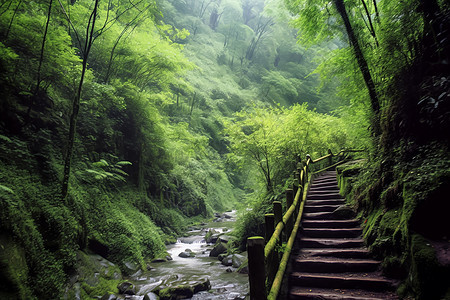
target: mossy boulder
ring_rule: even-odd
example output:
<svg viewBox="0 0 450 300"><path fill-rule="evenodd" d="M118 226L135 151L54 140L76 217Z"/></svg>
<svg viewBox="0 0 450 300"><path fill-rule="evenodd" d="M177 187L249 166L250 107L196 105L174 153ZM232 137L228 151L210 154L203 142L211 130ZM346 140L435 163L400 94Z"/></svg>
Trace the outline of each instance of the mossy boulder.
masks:
<svg viewBox="0 0 450 300"><path fill-rule="evenodd" d="M174 300L191 298L194 294L194 290L191 286L187 285L178 285L180 286L170 287L166 288L159 291L159 296L161 300Z"/></svg>
<svg viewBox="0 0 450 300"><path fill-rule="evenodd" d="M450 278L444 267L440 265L437 259L435 250L429 241L419 234L414 234L411 238L411 270L409 280L413 290L419 300L432 299L441 299L442 295L447 291Z"/></svg>
<svg viewBox="0 0 450 300"><path fill-rule="evenodd" d="M195 293L202 291L206 291L212 288L209 279L196 276L191 276L190 278L182 279L178 279L178 277L169 278L163 282L163 284L158 288L153 291L158 294L161 300L174 300L191 298Z"/></svg>
<svg viewBox="0 0 450 300"><path fill-rule="evenodd" d="M28 268L26 263L25 252L20 246L11 239L3 235L0 235L0 299L8 299L25 298L30 297L31 293L27 283L28 272Z"/></svg>
<svg viewBox="0 0 450 300"><path fill-rule="evenodd" d="M186 250L182 252L177 256L184 258L192 258L196 256L194 252L190 249L184 249Z"/></svg>
<svg viewBox="0 0 450 300"><path fill-rule="evenodd" d="M223 242L218 242L211 251L209 255L211 257L217 257L221 254L226 252L227 251L227 247L226 244L222 243Z"/></svg>
<svg viewBox="0 0 450 300"><path fill-rule="evenodd" d="M87 298L91 297L104 296L108 294L115 294L119 293L118 285L122 279L122 274L119 267L113 263L98 255L94 254L90 254L80 251L76 254L78 259L76 273L71 282L66 295L70 298L70 296L76 294L76 290L81 287L79 292L83 298Z"/></svg>

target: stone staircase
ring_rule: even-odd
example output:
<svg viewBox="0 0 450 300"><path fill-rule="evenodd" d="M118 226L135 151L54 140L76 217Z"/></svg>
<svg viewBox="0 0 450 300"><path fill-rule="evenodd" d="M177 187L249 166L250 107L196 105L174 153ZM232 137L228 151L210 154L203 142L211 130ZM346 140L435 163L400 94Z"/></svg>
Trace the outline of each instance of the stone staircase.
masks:
<svg viewBox="0 0 450 300"><path fill-rule="evenodd" d="M335 171L330 171L322 174L313 181L305 203L301 230L297 238L296 252L292 256L291 271L289 275L289 299L323 300L328 299L368 300L381 299L398 299L394 293L394 285L392 281L382 277L380 270L380 262L372 259L361 238L362 230L358 221L352 218L344 219L333 212L345 202L339 193Z"/></svg>

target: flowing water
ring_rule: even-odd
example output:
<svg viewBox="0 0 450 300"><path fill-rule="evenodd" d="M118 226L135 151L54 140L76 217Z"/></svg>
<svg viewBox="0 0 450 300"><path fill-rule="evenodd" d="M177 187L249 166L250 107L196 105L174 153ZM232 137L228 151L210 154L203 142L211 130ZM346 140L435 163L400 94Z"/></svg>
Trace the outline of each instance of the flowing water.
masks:
<svg viewBox="0 0 450 300"><path fill-rule="evenodd" d="M232 219L222 219L218 222L213 222L204 226L200 229L190 231L189 236L180 238L177 243L173 245L169 245L167 250L173 260L165 262L157 263L152 264L153 269L135 278L135 281L138 288L138 294L142 295L149 291L155 286L159 285L164 278L175 275L181 280L186 280L202 278L208 278L211 284L211 290L194 294L192 300L215 300L244 299L248 292L248 275L237 273L235 268L225 266L215 257L209 257L209 253L213 246L212 244L207 244L204 238L209 229L213 229L217 231L226 233L226 231L234 226L234 220L235 212L227 213ZM195 253L195 257L183 258L178 255L188 249Z"/></svg>

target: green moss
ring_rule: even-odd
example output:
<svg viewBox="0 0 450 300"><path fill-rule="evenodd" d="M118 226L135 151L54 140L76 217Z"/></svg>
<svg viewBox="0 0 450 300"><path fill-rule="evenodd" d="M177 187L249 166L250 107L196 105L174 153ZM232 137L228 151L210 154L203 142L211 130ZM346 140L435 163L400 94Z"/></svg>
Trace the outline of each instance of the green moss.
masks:
<svg viewBox="0 0 450 300"><path fill-rule="evenodd" d="M0 190L0 229L14 239L18 248L23 250L28 272L18 272L23 276L27 276L27 287L25 293L31 290L33 295L39 298L46 297L54 298L60 293L66 280L63 269L65 267L70 268L74 263L74 256L70 253L74 246L71 230L71 218L68 210L53 201L54 186L43 186L38 176L23 170L18 170L12 166L5 165L0 162L1 173L0 180L4 185L13 187L13 194ZM57 248L51 248L56 231L58 233L56 237L58 241ZM41 218L43 209L47 211L48 218Z"/></svg>
<svg viewBox="0 0 450 300"><path fill-rule="evenodd" d="M387 256L389 257L385 257L382 263L383 274L389 277L402 279L403 277L404 279L407 274L407 269L402 259L398 257L394 256Z"/></svg>
<svg viewBox="0 0 450 300"><path fill-rule="evenodd" d="M117 287L121 280L108 279L101 277L100 277L97 284L94 286L92 286L84 282L81 286L82 288L90 298L94 298L97 296L102 296L105 294L109 293L114 294L118 294L118 289Z"/></svg>
<svg viewBox="0 0 450 300"><path fill-rule="evenodd" d="M29 270L26 261L25 252L19 245L9 238L0 234L0 295L2 299L13 299L17 298L22 299L34 299L34 298L28 284L28 276Z"/></svg>
<svg viewBox="0 0 450 300"><path fill-rule="evenodd" d="M382 217L382 212L381 210L377 210L371 214L364 220L363 229L363 236L366 241L370 244L374 242L376 238L378 227Z"/></svg>
<svg viewBox="0 0 450 300"><path fill-rule="evenodd" d="M194 293L194 288L188 285L178 285L180 286L166 288L159 291L159 296L161 300L172 300L188 298L192 297ZM180 298L180 297L184 297L185 298Z"/></svg>
<svg viewBox="0 0 450 300"><path fill-rule="evenodd" d="M425 238L417 234L411 235L411 267L412 271L409 278L411 286L418 299L441 299L442 294L446 292L448 284L448 276L445 276L443 268L439 264L436 257L434 248L431 245Z"/></svg>
<svg viewBox="0 0 450 300"><path fill-rule="evenodd" d="M370 231L370 239L368 235L364 235L370 243L370 248L376 255L380 256L384 256L392 254L398 252L394 250L394 246L393 234L396 229L398 225L399 211L391 211L381 212L379 209L376 214L372 215L377 217Z"/></svg>
<svg viewBox="0 0 450 300"><path fill-rule="evenodd" d="M353 177L359 174L362 170L367 162L368 161L364 159L360 159L360 160L351 161L340 165L336 167L336 170L338 174L345 178Z"/></svg>
<svg viewBox="0 0 450 300"><path fill-rule="evenodd" d="M80 251L77 254L78 260L76 272L78 280L73 286L69 287L66 294L69 299L71 295L75 295L77 290L83 295L83 299L89 299L98 296L102 296L107 293L118 293L117 285L121 282L121 272L118 266L107 261L98 255L90 254Z"/></svg>

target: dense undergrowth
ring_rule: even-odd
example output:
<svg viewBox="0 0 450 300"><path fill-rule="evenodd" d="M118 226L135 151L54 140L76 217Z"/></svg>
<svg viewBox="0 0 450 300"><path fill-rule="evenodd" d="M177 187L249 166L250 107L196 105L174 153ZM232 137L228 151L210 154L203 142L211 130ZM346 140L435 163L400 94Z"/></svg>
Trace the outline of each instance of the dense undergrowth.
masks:
<svg viewBox="0 0 450 300"><path fill-rule="evenodd" d="M381 115L381 134L376 140L373 153L367 162L360 162L343 168L339 172L344 176L354 176L343 180L341 188L358 212L364 224L364 238L374 254L383 261L384 274L401 280L397 291L401 297L412 297L416 299L448 299L450 295L448 284L450 277L450 268L445 252L449 245L450 231L447 223L450 206L448 201L450 174L450 154L448 134L450 127L448 122L450 88L448 84L450 75L448 67L441 67L448 64L449 44L445 37L450 32L449 11L444 9L434 15L435 19L441 26L433 28L439 33L434 40L426 33L421 41L421 50L412 63L398 72L391 84L391 103L385 107Z"/></svg>

